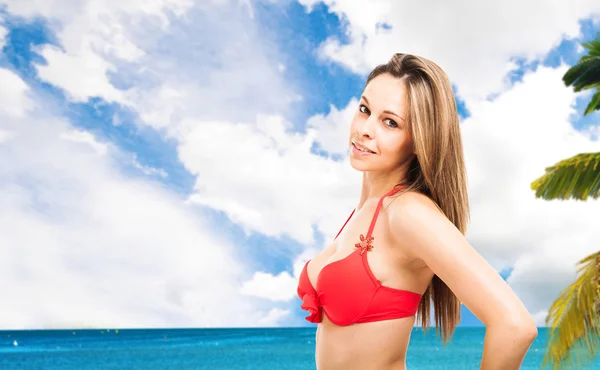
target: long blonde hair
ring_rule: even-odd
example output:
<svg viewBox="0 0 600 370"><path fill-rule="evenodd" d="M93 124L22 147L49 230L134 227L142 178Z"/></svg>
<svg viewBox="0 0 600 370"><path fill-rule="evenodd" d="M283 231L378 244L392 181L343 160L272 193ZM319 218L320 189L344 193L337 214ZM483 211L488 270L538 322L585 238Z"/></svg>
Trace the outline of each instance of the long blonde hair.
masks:
<svg viewBox="0 0 600 370"><path fill-rule="evenodd" d="M456 104L450 81L444 71L436 64L422 57L397 53L385 64L377 66L367 77L367 84L376 76L387 73L403 81L408 98L408 127L413 139L416 155L410 164L405 181L406 191L417 191L429 197L462 234L466 234L466 226L469 220L469 208L467 190L467 179ZM422 298L417 314L417 319L425 330L429 327L431 300L435 310L436 333L441 332L445 344L452 335L460 319L460 301L443 281L435 274Z"/></svg>

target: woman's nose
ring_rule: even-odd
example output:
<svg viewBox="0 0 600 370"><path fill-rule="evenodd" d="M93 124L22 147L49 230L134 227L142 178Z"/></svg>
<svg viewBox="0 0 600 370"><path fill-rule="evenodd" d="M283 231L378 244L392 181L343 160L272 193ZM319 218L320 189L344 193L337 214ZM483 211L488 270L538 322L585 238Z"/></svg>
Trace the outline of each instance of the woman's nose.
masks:
<svg viewBox="0 0 600 370"><path fill-rule="evenodd" d="M370 117L359 124L358 127L357 131L360 136L366 136L370 138L374 137L373 136L374 125L376 120L373 116L370 116Z"/></svg>

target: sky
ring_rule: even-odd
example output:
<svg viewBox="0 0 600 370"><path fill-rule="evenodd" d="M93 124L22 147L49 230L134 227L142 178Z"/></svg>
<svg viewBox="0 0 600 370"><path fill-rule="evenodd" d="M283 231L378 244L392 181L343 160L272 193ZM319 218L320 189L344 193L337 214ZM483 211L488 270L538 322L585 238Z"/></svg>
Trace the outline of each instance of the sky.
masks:
<svg viewBox="0 0 600 370"><path fill-rule="evenodd" d="M536 199L529 184L560 159L600 149L600 114L582 115L591 93L576 93L562 82L562 76L585 53L581 45L600 33L600 1L551 2L510 0L493 4L474 1L442 2L318 0L0 0L0 292L0 329L96 328L308 326L296 289L302 265L329 244L359 199L362 176L349 165L347 147L350 121L369 70L399 52L421 55L438 63L450 77L457 98L469 184L471 218L466 239L505 279L542 327L553 299L576 278L576 262L597 249L600 231L597 225L598 201L547 201ZM461 327L482 325L464 306Z"/></svg>

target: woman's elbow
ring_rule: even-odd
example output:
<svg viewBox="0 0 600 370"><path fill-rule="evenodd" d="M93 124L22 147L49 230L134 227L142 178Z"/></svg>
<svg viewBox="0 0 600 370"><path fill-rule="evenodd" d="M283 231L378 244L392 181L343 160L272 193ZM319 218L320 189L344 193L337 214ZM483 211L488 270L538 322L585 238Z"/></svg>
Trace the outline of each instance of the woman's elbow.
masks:
<svg viewBox="0 0 600 370"><path fill-rule="evenodd" d="M530 325L526 328L525 336L532 342L534 341L538 334L538 329L534 322L532 321Z"/></svg>
<svg viewBox="0 0 600 370"><path fill-rule="evenodd" d="M508 315L501 319L492 321L491 325L486 324L486 327L491 331L505 338L511 338L514 344L518 343L528 345L534 341L538 334L538 330L532 317L530 316L526 316L521 319L513 319Z"/></svg>
<svg viewBox="0 0 600 370"><path fill-rule="evenodd" d="M519 322L514 322L510 324L510 330L513 335L518 338L523 342L530 343L534 341L538 334L538 329L535 323L531 317L528 318Z"/></svg>

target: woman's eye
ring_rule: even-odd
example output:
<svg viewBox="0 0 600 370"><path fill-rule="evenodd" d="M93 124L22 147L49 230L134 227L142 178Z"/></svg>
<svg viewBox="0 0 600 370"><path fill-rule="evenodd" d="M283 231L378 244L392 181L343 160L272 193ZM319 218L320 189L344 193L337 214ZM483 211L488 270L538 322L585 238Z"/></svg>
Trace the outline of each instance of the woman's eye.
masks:
<svg viewBox="0 0 600 370"><path fill-rule="evenodd" d="M398 127L398 124L394 121L388 118L389 119L384 119L383 122L389 127L394 128ZM370 114L370 112L366 106L364 104L360 104L359 107L359 111L362 113L366 114Z"/></svg>
<svg viewBox="0 0 600 370"><path fill-rule="evenodd" d="M385 119L384 122L386 122L386 124L390 127L394 128L398 127L397 123L394 121L390 119ZM388 121L390 123L387 123Z"/></svg>

